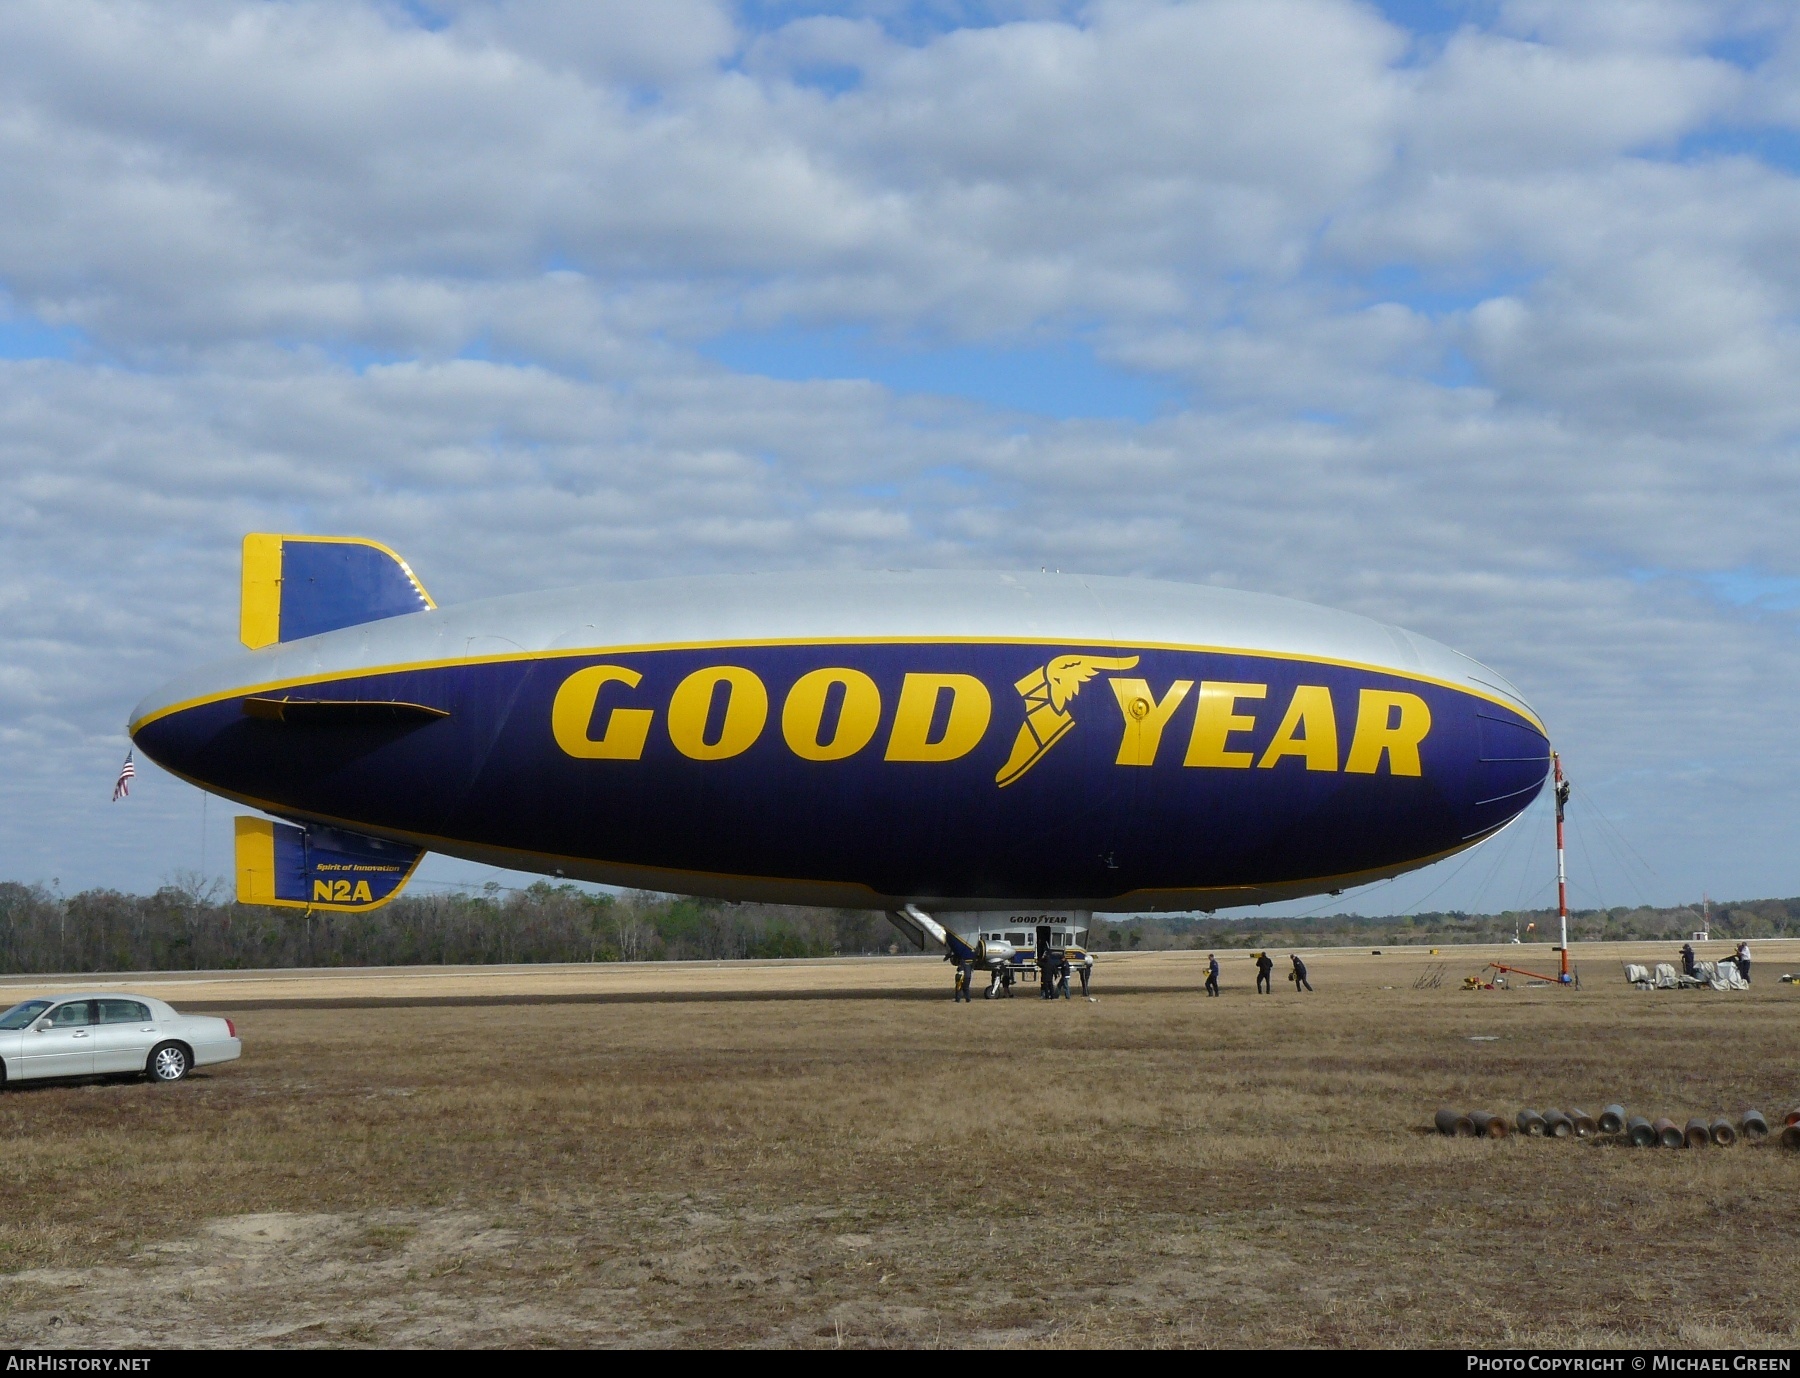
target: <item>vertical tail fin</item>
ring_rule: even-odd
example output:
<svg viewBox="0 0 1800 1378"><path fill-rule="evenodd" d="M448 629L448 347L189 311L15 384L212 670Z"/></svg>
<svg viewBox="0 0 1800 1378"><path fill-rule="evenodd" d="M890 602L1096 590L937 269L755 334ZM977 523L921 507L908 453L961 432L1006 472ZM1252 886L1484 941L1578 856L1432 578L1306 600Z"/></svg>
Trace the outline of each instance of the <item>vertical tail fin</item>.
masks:
<svg viewBox="0 0 1800 1378"><path fill-rule="evenodd" d="M386 618L432 609L436 606L405 561L385 545L360 538L251 533L243 541L240 637L251 649Z"/></svg>

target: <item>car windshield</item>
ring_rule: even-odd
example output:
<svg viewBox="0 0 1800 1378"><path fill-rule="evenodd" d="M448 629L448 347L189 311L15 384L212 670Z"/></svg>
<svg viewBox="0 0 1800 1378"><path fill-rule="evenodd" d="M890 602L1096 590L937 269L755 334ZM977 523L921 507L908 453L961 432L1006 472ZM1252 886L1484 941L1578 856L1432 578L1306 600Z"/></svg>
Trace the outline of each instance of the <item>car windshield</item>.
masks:
<svg viewBox="0 0 1800 1378"><path fill-rule="evenodd" d="M50 1001L38 999L19 1003L0 1016L0 1030L17 1030L25 1028L50 1007Z"/></svg>

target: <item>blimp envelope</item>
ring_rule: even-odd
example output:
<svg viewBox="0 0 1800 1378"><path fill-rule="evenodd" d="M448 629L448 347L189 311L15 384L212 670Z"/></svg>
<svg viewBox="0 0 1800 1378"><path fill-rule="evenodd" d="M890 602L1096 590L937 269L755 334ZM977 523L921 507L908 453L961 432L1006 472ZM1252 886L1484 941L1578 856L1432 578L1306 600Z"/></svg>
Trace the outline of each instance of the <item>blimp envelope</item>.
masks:
<svg viewBox="0 0 1800 1378"><path fill-rule="evenodd" d="M1212 908L1320 893L1402 873L1476 844L1513 820L1540 792L1551 762L1544 726L1518 690L1488 667L1426 638L1358 616L1237 590L1132 579L947 571L821 572L645 581L513 596L439 610L393 551L345 557L314 537L254 537L246 543L245 654L186 676L138 705L130 730L143 751L184 778L284 821L546 874L725 898L877 908L1138 910Z"/></svg>

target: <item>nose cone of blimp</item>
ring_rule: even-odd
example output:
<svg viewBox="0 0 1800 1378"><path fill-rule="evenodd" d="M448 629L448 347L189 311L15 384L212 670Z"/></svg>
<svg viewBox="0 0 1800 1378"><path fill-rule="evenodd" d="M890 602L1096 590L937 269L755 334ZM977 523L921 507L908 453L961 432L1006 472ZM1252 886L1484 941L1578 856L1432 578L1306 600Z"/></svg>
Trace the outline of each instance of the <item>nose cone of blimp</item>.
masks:
<svg viewBox="0 0 1800 1378"><path fill-rule="evenodd" d="M1507 824L1535 800L1552 771L1551 746L1541 719L1519 691L1496 671L1441 644L1395 629L1418 655L1418 667L1433 679L1462 690L1454 705L1434 726L1439 748L1451 766L1444 784L1444 797L1457 831L1456 843L1476 842Z"/></svg>

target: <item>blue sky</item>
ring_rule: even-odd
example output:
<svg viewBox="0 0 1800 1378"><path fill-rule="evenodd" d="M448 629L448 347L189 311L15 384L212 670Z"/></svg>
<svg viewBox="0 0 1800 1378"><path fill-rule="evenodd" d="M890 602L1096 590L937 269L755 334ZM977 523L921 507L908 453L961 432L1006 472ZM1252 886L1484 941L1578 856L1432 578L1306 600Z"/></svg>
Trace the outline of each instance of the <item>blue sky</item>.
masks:
<svg viewBox="0 0 1800 1378"><path fill-rule="evenodd" d="M1578 784L1571 874L1585 903L1800 893L1794 850L1800 575L1794 544L1800 394L1800 28L1790 7L1695 0L1362 4L1344 0L850 5L423 0L410 6L21 0L0 16L0 781L0 876L142 890L227 856L229 812L151 769L127 807L106 803L131 703L180 669L233 649L238 540L250 528L371 534L404 551L442 602L580 581L762 568L1040 566L1228 584L1370 613L1469 651L1518 681L1550 723ZM1369 908L1505 906L1545 885L1545 822L1535 814L1476 855L1342 903ZM484 884L489 873L432 862L427 884Z"/></svg>
<svg viewBox="0 0 1800 1378"><path fill-rule="evenodd" d="M855 328L816 329L789 327L754 333L726 333L702 344L699 353L735 370L769 378L796 381L847 379L872 381L897 394L921 394L968 399L999 411L1015 411L1050 419L1100 418L1145 421L1179 406L1180 398L1164 380L1106 365L1089 344L1076 338L1051 345L963 345L884 343Z"/></svg>
<svg viewBox="0 0 1800 1378"><path fill-rule="evenodd" d="M26 315L0 316L0 359L66 359L72 356L80 340L78 333L67 329L57 329Z"/></svg>

